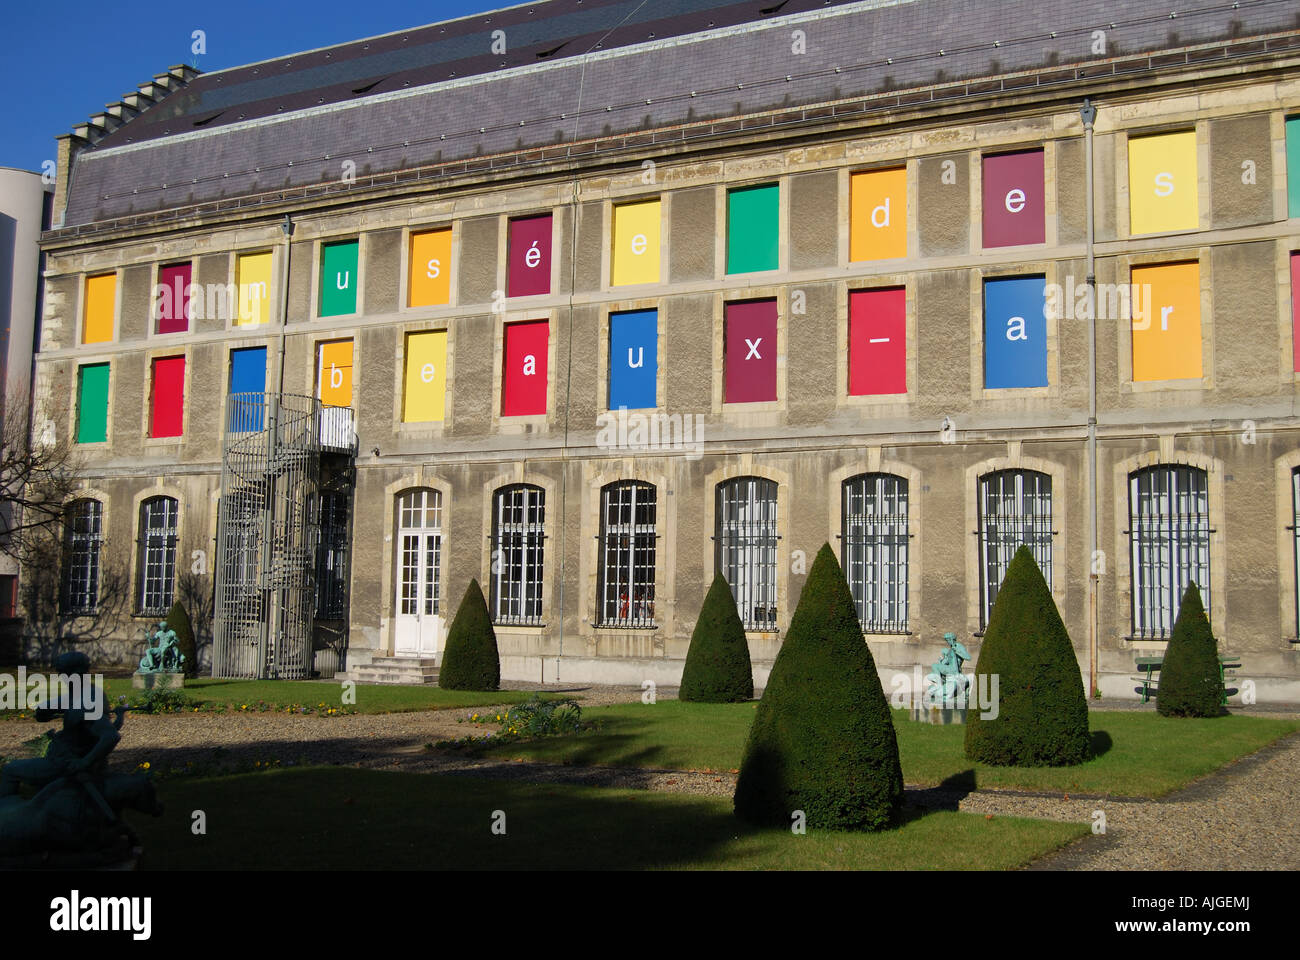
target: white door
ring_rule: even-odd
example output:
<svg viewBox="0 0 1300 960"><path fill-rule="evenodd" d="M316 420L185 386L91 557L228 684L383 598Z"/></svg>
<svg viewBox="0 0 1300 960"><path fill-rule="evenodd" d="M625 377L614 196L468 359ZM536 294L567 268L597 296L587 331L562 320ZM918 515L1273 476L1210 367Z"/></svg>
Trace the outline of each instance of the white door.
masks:
<svg viewBox="0 0 1300 960"><path fill-rule="evenodd" d="M433 657L441 651L444 625L440 610L441 494L436 490L422 489L405 492L399 497L396 569L396 607L394 653L399 656Z"/></svg>

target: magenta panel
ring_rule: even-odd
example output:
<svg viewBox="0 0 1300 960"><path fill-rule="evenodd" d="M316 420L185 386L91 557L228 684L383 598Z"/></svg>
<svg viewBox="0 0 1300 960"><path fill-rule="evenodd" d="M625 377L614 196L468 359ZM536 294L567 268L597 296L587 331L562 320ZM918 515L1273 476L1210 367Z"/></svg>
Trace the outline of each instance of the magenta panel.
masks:
<svg viewBox="0 0 1300 960"><path fill-rule="evenodd" d="M550 290L552 255L551 245L552 231L552 215L546 215L515 219L509 222L507 296L514 297L548 294Z"/></svg>
<svg viewBox="0 0 1300 960"><path fill-rule="evenodd" d="M190 316L189 297L192 274L192 264L186 263L161 267L159 273L157 297L158 309L158 325L157 332L161 334L188 331Z"/></svg>
<svg viewBox="0 0 1300 960"><path fill-rule="evenodd" d="M726 304L725 319L725 403L734 403L772 401L777 399L777 327L778 313L776 300L760 300Z"/></svg>
<svg viewBox="0 0 1300 960"><path fill-rule="evenodd" d="M1042 149L983 157L983 244L985 248L1045 242L1045 210L1044 155Z"/></svg>

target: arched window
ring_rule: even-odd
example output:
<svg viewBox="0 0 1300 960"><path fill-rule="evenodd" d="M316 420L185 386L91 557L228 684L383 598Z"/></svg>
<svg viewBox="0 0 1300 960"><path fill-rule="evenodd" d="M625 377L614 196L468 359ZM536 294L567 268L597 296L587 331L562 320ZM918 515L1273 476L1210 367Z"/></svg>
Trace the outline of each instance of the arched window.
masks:
<svg viewBox="0 0 1300 960"><path fill-rule="evenodd" d="M601 626L624 627L652 627L654 622L656 539L656 487L636 480L607 484L601 491L601 524L599 537L598 602L598 622Z"/></svg>
<svg viewBox="0 0 1300 960"><path fill-rule="evenodd" d="M908 627L908 482L904 478L886 474L864 474L845 480L842 487L841 561L863 630L867 633L905 633Z"/></svg>
<svg viewBox="0 0 1300 960"><path fill-rule="evenodd" d="M978 497L978 523L981 601L980 605L981 627L986 626L1009 563L1021 544L1029 547L1050 589L1052 582L1052 488L1050 476L1036 471L1015 469L990 473L980 478Z"/></svg>
<svg viewBox="0 0 1300 960"><path fill-rule="evenodd" d="M1130 504L1131 586L1134 636L1159 639L1169 637L1187 584L1197 583L1205 609L1210 611L1210 535L1207 473L1202 469L1179 465L1159 465L1130 473Z"/></svg>
<svg viewBox="0 0 1300 960"><path fill-rule="evenodd" d="M491 574L490 609L495 623L506 625L541 625L542 619L544 548L545 492L539 486L520 484L499 489L494 496L490 566Z"/></svg>
<svg viewBox="0 0 1300 960"><path fill-rule="evenodd" d="M178 501L169 497L154 497L144 501L140 508L137 550L138 566L137 585L137 607L140 614L151 616L165 616L170 610L173 600L178 513Z"/></svg>
<svg viewBox="0 0 1300 960"><path fill-rule="evenodd" d="M60 607L64 614L79 615L93 614L98 610L100 552L102 541L102 502L91 499L81 499L68 505L64 514L64 561Z"/></svg>
<svg viewBox="0 0 1300 960"><path fill-rule="evenodd" d="M715 535L715 563L726 579L736 600L739 615L748 631L771 631L776 629L777 605L777 484L773 481L758 477L741 477L719 483L716 490Z"/></svg>

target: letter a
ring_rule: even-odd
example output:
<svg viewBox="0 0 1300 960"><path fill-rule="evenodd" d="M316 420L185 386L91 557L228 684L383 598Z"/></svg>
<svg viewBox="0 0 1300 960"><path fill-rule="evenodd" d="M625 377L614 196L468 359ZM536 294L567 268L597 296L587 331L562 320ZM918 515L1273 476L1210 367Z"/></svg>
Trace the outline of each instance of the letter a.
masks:
<svg viewBox="0 0 1300 960"><path fill-rule="evenodd" d="M1023 317L1016 316L1010 318L1007 322L1006 338L1010 341L1027 341L1028 339L1025 327L1025 321Z"/></svg>
<svg viewBox="0 0 1300 960"><path fill-rule="evenodd" d="M525 355L523 367L523 375L528 376L535 375L536 371L536 363L534 355Z"/></svg>

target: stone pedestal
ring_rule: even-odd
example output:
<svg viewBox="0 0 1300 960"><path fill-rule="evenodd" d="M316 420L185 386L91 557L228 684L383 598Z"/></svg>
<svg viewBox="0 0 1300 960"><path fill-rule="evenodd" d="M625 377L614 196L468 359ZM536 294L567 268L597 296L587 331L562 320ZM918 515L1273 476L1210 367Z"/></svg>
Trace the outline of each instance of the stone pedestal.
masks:
<svg viewBox="0 0 1300 960"><path fill-rule="evenodd" d="M910 717L911 721L940 725L960 725L965 723L968 708L944 707L929 706L918 700L912 703L910 709Z"/></svg>
<svg viewBox="0 0 1300 960"><path fill-rule="evenodd" d="M161 689L166 690L183 688L184 678L184 673L149 673L135 672L132 678L133 689L144 690Z"/></svg>

